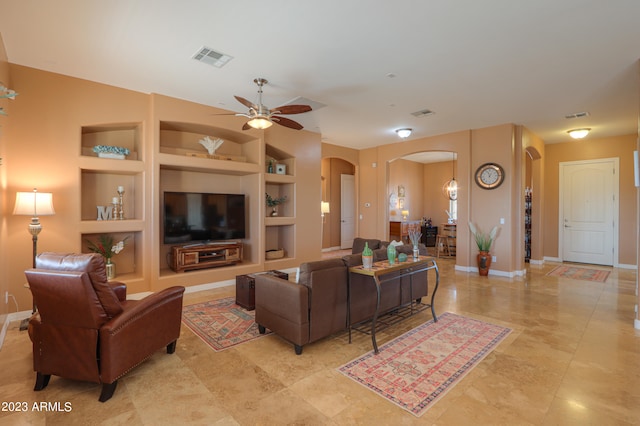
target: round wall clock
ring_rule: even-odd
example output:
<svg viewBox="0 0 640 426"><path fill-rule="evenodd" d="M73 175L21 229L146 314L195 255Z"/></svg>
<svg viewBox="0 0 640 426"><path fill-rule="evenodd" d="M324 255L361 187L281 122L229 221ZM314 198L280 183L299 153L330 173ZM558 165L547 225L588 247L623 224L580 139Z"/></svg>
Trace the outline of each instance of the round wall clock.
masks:
<svg viewBox="0 0 640 426"><path fill-rule="evenodd" d="M479 167L476 171L475 176L475 180L478 185L482 188L487 189L494 189L498 187L503 183L505 175L504 174L504 169L499 165L495 163L485 163Z"/></svg>

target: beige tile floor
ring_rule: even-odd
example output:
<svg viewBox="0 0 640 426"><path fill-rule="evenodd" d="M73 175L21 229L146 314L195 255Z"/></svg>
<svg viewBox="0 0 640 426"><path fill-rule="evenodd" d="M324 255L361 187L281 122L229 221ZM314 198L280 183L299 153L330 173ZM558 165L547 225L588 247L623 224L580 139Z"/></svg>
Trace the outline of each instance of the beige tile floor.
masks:
<svg viewBox="0 0 640 426"><path fill-rule="evenodd" d="M356 333L350 346L345 332L305 347L302 356L296 356L291 345L272 335L218 353L212 350L184 326L174 356L161 352L120 380L115 396L106 403L99 403L100 386L53 377L47 389L33 393L34 375L31 368L31 349L27 333L18 331L18 323L12 323L0 353L0 400L6 409L9 402L27 402L27 412L0 411L0 425L72 425L106 424L147 425L178 424L229 425L421 424L430 425L628 425L640 423L640 332L633 328L635 297L635 271L614 269L605 284L544 276L555 264L529 268L526 277L510 279L498 277L481 278L472 273L454 272L452 260L439 260L443 278L436 299L437 313L448 311L511 327L511 335L422 417L417 418L339 374L336 368L371 349L370 337ZM431 317L427 311L378 335L381 344ZM234 287L185 295L185 305L234 294ZM70 412L34 412L33 402L69 403Z"/></svg>

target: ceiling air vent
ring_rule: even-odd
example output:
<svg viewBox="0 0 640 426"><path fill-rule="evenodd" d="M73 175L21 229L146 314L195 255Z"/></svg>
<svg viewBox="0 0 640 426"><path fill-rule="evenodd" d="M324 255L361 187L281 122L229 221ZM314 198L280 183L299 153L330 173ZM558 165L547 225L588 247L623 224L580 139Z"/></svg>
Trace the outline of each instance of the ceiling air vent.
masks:
<svg viewBox="0 0 640 426"><path fill-rule="evenodd" d="M210 48L206 47L202 47L192 58L196 60L220 68L230 61L233 57L214 50Z"/></svg>
<svg viewBox="0 0 640 426"><path fill-rule="evenodd" d="M565 118L568 119L580 118L589 116L589 112L580 112L576 113L565 115Z"/></svg>
<svg viewBox="0 0 640 426"><path fill-rule="evenodd" d="M422 117L429 116L435 114L434 112L428 109L425 109L411 113L414 117Z"/></svg>

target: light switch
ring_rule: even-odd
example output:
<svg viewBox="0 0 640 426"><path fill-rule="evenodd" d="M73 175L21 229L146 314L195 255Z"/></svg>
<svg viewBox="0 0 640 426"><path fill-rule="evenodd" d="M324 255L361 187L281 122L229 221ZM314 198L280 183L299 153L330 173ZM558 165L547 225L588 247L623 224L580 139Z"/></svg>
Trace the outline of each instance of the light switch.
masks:
<svg viewBox="0 0 640 426"><path fill-rule="evenodd" d="M500 219L499 223L504 225L505 223L505 218L500 218Z"/></svg>

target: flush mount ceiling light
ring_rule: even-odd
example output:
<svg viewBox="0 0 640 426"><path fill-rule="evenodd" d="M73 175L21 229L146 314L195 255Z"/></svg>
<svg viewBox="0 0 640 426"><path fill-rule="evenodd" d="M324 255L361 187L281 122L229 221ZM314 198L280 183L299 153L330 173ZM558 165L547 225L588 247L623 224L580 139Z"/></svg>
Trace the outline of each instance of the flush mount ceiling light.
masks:
<svg viewBox="0 0 640 426"><path fill-rule="evenodd" d="M412 132L412 129L410 128L403 128L401 129L397 129L396 132L400 138L406 138L410 136Z"/></svg>
<svg viewBox="0 0 640 426"><path fill-rule="evenodd" d="M587 136L591 129L589 128L582 128L578 129L574 129L570 130L567 132L572 138L577 139L581 139Z"/></svg>

